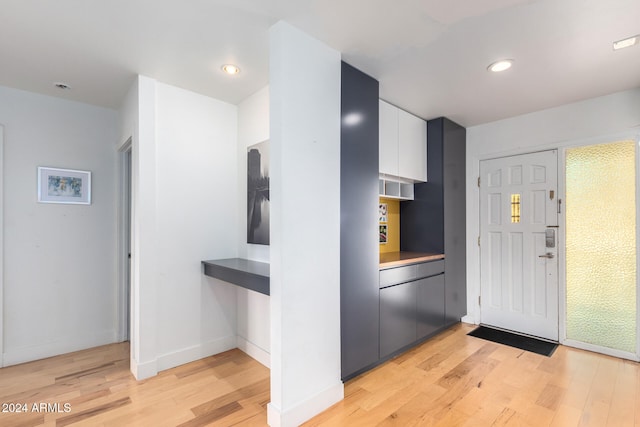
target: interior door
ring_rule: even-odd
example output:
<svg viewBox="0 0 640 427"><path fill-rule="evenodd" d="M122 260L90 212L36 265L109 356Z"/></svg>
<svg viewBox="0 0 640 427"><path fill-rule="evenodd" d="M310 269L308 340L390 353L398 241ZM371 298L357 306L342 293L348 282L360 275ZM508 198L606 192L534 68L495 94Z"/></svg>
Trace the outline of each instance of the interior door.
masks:
<svg viewBox="0 0 640 427"><path fill-rule="evenodd" d="M481 161L480 166L480 214L481 294L480 305L481 323L552 340L558 341L558 255L557 150L547 151Z"/></svg>

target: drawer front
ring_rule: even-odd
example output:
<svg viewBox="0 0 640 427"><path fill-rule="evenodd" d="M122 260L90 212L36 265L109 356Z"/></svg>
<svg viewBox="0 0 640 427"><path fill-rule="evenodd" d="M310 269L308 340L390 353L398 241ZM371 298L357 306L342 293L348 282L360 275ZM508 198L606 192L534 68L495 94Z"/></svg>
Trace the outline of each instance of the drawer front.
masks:
<svg viewBox="0 0 640 427"><path fill-rule="evenodd" d="M437 261L427 262L425 263L417 264L417 274L416 278L421 278L428 277L444 273L445 269L445 260L439 260Z"/></svg>
<svg viewBox="0 0 640 427"><path fill-rule="evenodd" d="M407 266L386 269L380 271L379 284L380 288L396 284L403 283L416 279L417 268L415 264Z"/></svg>
<svg viewBox="0 0 640 427"><path fill-rule="evenodd" d="M416 303L417 309L416 313L417 329L417 339L421 339L432 334L440 328L444 326L445 322L445 275L442 274L422 279L416 281Z"/></svg>
<svg viewBox="0 0 640 427"><path fill-rule="evenodd" d="M379 357L385 357L410 344L416 341L416 282L412 282L386 288L380 290L380 344Z"/></svg>

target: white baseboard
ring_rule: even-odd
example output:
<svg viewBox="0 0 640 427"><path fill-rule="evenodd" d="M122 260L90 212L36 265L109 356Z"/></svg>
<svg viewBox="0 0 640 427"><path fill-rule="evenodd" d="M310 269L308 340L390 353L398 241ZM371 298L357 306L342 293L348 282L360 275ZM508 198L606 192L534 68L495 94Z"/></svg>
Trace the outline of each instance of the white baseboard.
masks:
<svg viewBox="0 0 640 427"><path fill-rule="evenodd" d="M158 371L162 371L168 369L198 360L216 354L235 348L236 348L236 336L228 336L223 338L200 344L162 355L157 358L157 367Z"/></svg>
<svg viewBox="0 0 640 427"><path fill-rule="evenodd" d="M117 342L116 330L111 330L100 333L83 336L72 336L62 337L55 341L38 345L14 349L6 349L2 357L3 366L9 366L32 361L100 346Z"/></svg>
<svg viewBox="0 0 640 427"><path fill-rule="evenodd" d="M134 377L139 381L156 376L158 372L158 364L157 359L150 361L142 363L138 363L134 358L130 358L130 370Z"/></svg>
<svg viewBox="0 0 640 427"><path fill-rule="evenodd" d="M251 357L266 367L270 369L270 353L254 344L248 341L244 338L240 336L237 336L237 348L244 352Z"/></svg>
<svg viewBox="0 0 640 427"><path fill-rule="evenodd" d="M338 402L344 399L344 386L342 382L338 383L313 397L302 402L295 407L287 410L284 412L270 403L267 406L267 420L270 427L296 427Z"/></svg>
<svg viewBox="0 0 640 427"><path fill-rule="evenodd" d="M475 321L474 317L469 315L466 315L461 318L461 322L474 325L477 324Z"/></svg>

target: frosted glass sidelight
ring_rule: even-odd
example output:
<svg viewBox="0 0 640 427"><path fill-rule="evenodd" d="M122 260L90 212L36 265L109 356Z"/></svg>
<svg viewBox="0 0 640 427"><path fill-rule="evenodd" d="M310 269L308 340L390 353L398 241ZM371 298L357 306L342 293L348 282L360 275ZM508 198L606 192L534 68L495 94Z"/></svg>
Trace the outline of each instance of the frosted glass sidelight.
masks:
<svg viewBox="0 0 640 427"><path fill-rule="evenodd" d="M635 144L632 140L613 143L568 149L566 153L566 247L567 303L567 338L578 341L634 353L636 351L636 228L635 167Z"/></svg>

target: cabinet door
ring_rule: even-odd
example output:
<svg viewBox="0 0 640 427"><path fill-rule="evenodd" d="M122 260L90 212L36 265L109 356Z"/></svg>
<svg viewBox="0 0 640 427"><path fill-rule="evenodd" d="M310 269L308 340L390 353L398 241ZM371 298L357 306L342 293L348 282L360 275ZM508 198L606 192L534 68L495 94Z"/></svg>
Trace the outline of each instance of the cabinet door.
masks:
<svg viewBox="0 0 640 427"><path fill-rule="evenodd" d="M379 99L379 172L390 175L398 176L398 108Z"/></svg>
<svg viewBox="0 0 640 427"><path fill-rule="evenodd" d="M423 338L434 332L444 325L445 319L445 285L444 274L430 277L416 281L416 305L417 339Z"/></svg>
<svg viewBox="0 0 640 427"><path fill-rule="evenodd" d="M380 358L385 357L402 348L412 343L416 340L416 290L415 281L403 284L380 289Z"/></svg>
<svg viewBox="0 0 640 427"><path fill-rule="evenodd" d="M398 110L398 147L399 176L417 181L427 182L427 125L425 121L402 110Z"/></svg>

